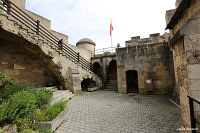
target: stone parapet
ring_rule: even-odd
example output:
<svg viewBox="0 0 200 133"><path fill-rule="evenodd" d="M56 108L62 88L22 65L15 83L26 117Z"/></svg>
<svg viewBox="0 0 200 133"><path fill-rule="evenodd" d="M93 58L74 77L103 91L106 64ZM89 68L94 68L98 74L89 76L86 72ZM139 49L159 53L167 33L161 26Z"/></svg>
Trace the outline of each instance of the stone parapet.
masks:
<svg viewBox="0 0 200 133"><path fill-rule="evenodd" d="M156 34L151 34L150 33L149 38L140 38L140 36L131 37L131 40L127 41L125 41L125 43L126 47L133 46L148 44L158 43L167 42L168 42L170 35L169 33L166 33L160 36L160 33L154 33Z"/></svg>

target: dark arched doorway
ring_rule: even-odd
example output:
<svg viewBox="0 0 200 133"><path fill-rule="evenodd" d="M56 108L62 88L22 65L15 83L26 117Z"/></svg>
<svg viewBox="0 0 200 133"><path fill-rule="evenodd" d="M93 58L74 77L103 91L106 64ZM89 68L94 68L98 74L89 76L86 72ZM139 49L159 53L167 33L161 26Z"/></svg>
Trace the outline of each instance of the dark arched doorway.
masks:
<svg viewBox="0 0 200 133"><path fill-rule="evenodd" d="M117 64L116 60L112 60L109 64L107 71L107 75L105 83L105 89L114 90L116 91L117 89Z"/></svg>
<svg viewBox="0 0 200 133"><path fill-rule="evenodd" d="M117 64L116 60L112 60L109 64L108 69L108 79L109 81L116 80L117 80Z"/></svg>
<svg viewBox="0 0 200 133"><path fill-rule="evenodd" d="M82 92L83 91L88 91L88 87L93 84L94 86L95 84L95 83L92 79L88 78L86 79L84 79L81 83Z"/></svg>
<svg viewBox="0 0 200 133"><path fill-rule="evenodd" d="M127 93L138 93L138 72L134 70L130 70L126 71L126 77L127 89Z"/></svg>
<svg viewBox="0 0 200 133"><path fill-rule="evenodd" d="M93 71L97 76L102 77L101 65L97 62L96 61L93 65Z"/></svg>

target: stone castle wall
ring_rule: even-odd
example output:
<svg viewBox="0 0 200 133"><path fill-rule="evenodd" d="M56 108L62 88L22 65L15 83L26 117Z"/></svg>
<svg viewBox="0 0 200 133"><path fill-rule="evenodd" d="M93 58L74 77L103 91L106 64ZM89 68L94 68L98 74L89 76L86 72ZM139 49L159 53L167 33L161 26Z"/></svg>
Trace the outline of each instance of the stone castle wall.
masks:
<svg viewBox="0 0 200 133"><path fill-rule="evenodd" d="M132 37L131 40L125 42L126 47L139 45L150 44L157 43L168 42L170 34L168 33L163 34L165 35L160 36L160 33L155 33L157 34L150 34L149 38L140 38L140 36Z"/></svg>
<svg viewBox="0 0 200 133"><path fill-rule="evenodd" d="M175 14L180 18L177 18L178 20L171 28L173 34L173 38L171 39L170 44L172 46L174 53L173 51L175 71L180 94L180 101L182 120L182 126L186 128L190 128L191 126L189 102L189 100L187 96L189 95L193 97L198 100L200 100L200 88L199 90L200 84L200 62L199 58L200 48L199 41L200 43L200 31L199 27L200 17L200 13L199 9L200 5L200 1L190 1L190 3L187 8L183 7L183 12L182 10L181 17L179 14ZM200 117L198 116L200 113L200 107L195 105L195 108L194 108L197 121L200 122ZM177 6L178 6L181 0L177 0ZM179 9L181 6L180 6L176 9ZM185 132L187 131L183 131L181 132ZM196 131L199 132L200 130Z"/></svg>
<svg viewBox="0 0 200 133"><path fill-rule="evenodd" d="M118 91L123 93L127 93L126 76L126 71L131 70L136 70L138 73L138 77L139 93L143 93L143 94L147 93L146 82L146 80L152 79L153 83L153 93L156 94L161 94L170 92L174 89L175 83L174 75L173 62L172 53L168 44L169 43L156 43L158 44L141 45L129 47L122 48L118 48L116 51L117 61L117 71L118 79Z"/></svg>
<svg viewBox="0 0 200 133"><path fill-rule="evenodd" d="M50 30L50 32L58 38L61 39L63 39L63 44L64 42L67 46L68 44L68 36L53 30Z"/></svg>
<svg viewBox="0 0 200 133"><path fill-rule="evenodd" d="M92 53L92 52L87 49L80 47L72 45L69 44L68 46L78 53L80 53L80 57L81 56L89 62L91 61Z"/></svg>
<svg viewBox="0 0 200 133"><path fill-rule="evenodd" d="M111 61L116 60L116 54L110 54L112 53L108 54L104 54L93 57L92 57L91 61L93 65L93 67L95 63L99 63L101 68L101 76L104 78L106 78L108 74L108 68Z"/></svg>
<svg viewBox="0 0 200 133"><path fill-rule="evenodd" d="M170 9L172 10L167 10L166 13L165 17L166 23L167 25L169 23L176 10L174 9Z"/></svg>

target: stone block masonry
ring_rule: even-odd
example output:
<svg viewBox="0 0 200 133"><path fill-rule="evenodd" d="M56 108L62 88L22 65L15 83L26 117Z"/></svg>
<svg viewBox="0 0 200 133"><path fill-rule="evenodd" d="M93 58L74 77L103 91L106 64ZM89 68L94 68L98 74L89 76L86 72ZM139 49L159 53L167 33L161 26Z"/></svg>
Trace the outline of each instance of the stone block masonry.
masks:
<svg viewBox="0 0 200 133"><path fill-rule="evenodd" d="M143 93L144 94L148 92L147 87L147 82L151 82L152 81L153 90L153 94L158 94L167 93L173 91L173 90L175 86L175 80L173 64L172 52L170 50L168 43L156 43L158 44L141 45L129 47L122 48L118 48L116 51L117 61L117 75L121 75L122 76L118 76L118 91L123 93L127 93L128 84L127 82L128 78L126 74L126 72L130 70L134 70L138 72L137 76L138 88L139 93Z"/></svg>
<svg viewBox="0 0 200 133"><path fill-rule="evenodd" d="M5 39L1 38L0 45L0 72L5 73L12 76L12 75L16 75L18 77L17 78L21 84L34 84L34 85L39 87L42 86L55 86L59 85L59 84L55 76L46 65L39 57L34 55L33 53L29 52L21 45L19 41L15 40L11 40L7 41ZM6 62L6 64L1 63L3 62Z"/></svg>
<svg viewBox="0 0 200 133"><path fill-rule="evenodd" d="M177 82L179 88L180 96L180 100L182 120L182 126L185 128L191 128L190 110L188 97L187 96L189 95L194 98L198 100L199 100L200 96L200 86L199 81L200 83L200 77L199 73L200 69L200 62L199 57L200 49L199 45L200 39L200 22L199 24L200 18L200 1L198 0L186 1L188 0L177 0L176 3L176 10L172 18L168 24L167 23L167 28L171 30L172 30L173 36L171 40L170 39L170 44L173 49L174 63ZM200 109L195 106L194 110L195 112L195 116L197 121L196 125L200 128L198 124L200 120L199 119L199 115Z"/></svg>

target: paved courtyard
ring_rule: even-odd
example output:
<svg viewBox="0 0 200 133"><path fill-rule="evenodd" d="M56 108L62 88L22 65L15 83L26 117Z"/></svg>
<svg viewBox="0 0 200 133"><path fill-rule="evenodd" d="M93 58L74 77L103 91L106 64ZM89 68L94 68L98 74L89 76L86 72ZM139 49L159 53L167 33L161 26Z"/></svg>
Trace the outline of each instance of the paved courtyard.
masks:
<svg viewBox="0 0 200 133"><path fill-rule="evenodd" d="M124 94L118 93L114 91L97 91L95 92L86 92L81 95L75 97L68 103L68 107L67 118L57 130L56 133L169 133L178 132L176 129L180 126L180 117L179 108L169 101L169 97L165 95L146 95Z"/></svg>

